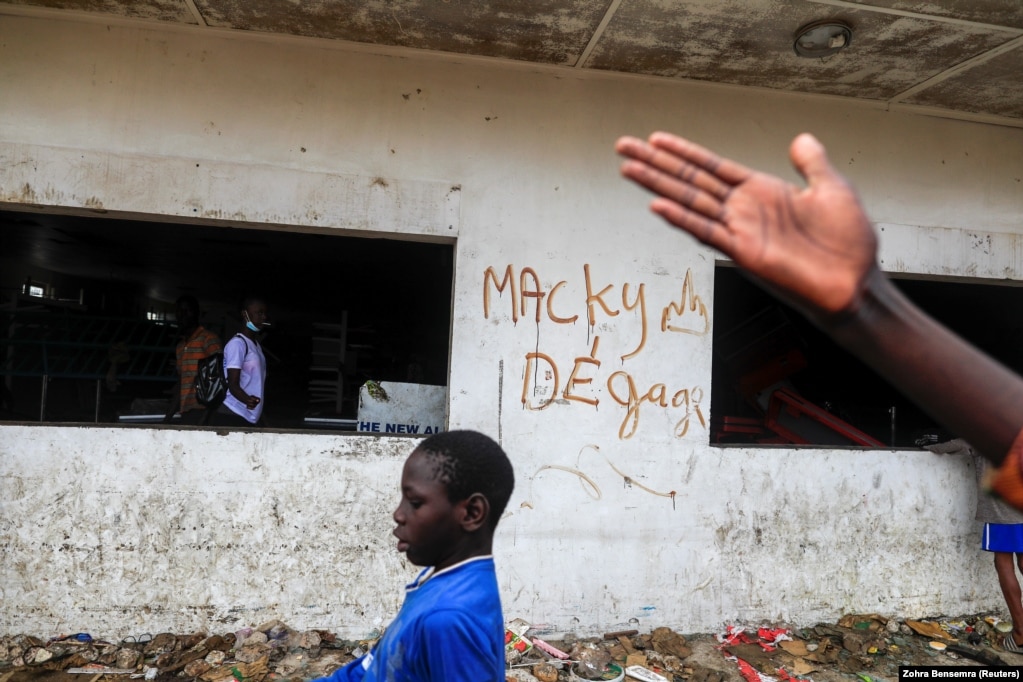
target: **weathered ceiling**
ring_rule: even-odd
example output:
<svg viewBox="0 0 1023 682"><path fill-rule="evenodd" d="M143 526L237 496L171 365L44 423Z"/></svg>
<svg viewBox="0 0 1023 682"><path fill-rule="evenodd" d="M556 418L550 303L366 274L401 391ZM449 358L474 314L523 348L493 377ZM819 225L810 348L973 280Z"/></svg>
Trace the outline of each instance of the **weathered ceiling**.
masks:
<svg viewBox="0 0 1023 682"><path fill-rule="evenodd" d="M1023 2L1017 0L337 0L15 0L0 3L0 11L37 7L191 25L199 32L207 27L407 47L568 67L630 73L873 100L935 114L1006 125L1023 126ZM792 46L797 27L823 19L839 19L853 27L853 40L846 50L821 60L796 57Z"/></svg>

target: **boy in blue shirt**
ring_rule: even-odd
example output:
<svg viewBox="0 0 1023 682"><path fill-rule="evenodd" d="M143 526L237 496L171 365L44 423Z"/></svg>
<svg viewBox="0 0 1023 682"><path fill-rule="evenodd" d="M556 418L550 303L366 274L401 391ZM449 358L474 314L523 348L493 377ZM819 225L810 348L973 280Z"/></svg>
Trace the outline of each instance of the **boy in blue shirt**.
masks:
<svg viewBox="0 0 1023 682"><path fill-rule="evenodd" d="M430 436L411 453L404 465L401 482L401 500L393 515L398 551L404 552L411 563L426 567L407 588L404 605L372 651L318 682L504 682L504 625L492 553L493 533L515 486L512 465L499 445L487 436L473 431L451 431Z"/></svg>

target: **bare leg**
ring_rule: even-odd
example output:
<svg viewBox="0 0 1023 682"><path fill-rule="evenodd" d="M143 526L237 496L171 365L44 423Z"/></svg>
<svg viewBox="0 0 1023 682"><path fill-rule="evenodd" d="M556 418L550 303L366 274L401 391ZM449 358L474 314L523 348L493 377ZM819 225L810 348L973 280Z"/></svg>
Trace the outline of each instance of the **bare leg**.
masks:
<svg viewBox="0 0 1023 682"><path fill-rule="evenodd" d="M1023 556L1007 552L994 552L994 562L1001 590L1005 599L1013 625L1012 637L1016 644L1023 646L1023 592L1016 574L1016 562L1014 558L1019 561L1023 571Z"/></svg>

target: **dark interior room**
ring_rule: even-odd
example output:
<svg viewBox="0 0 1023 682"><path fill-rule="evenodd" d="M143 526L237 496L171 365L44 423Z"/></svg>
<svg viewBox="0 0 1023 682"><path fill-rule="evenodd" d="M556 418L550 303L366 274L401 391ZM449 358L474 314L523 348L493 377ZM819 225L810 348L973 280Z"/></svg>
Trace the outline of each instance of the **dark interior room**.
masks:
<svg viewBox="0 0 1023 682"><path fill-rule="evenodd" d="M86 217L33 212L0 211L0 347L4 360L0 420L112 423L160 412L175 383L174 347L178 338L174 302L187 293L200 301L202 324L226 340L241 327L238 301L253 294L266 299L272 325L262 340L268 361L266 426L302 429L309 416L356 417L359 387L368 380L443 385L447 383L453 264L453 244L371 238L349 234L231 226L184 224L103 216Z"/></svg>
<svg viewBox="0 0 1023 682"><path fill-rule="evenodd" d="M840 348L798 312L764 292L735 268L721 263L716 269L714 303L714 346L712 406L712 441L719 444L806 445L897 447L916 447L919 439L935 435L945 440L952 436L937 429L933 421L902 396L884 378ZM1023 290L1016 286L968 281L896 278L896 285L922 309L1008 367L1023 373Z"/></svg>

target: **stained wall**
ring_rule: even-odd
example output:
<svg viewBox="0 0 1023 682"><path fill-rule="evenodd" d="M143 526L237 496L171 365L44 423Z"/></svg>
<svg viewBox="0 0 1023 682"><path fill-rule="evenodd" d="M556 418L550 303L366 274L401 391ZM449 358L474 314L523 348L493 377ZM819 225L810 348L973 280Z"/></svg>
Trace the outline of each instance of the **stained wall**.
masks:
<svg viewBox="0 0 1023 682"><path fill-rule="evenodd" d="M722 449L708 446L715 256L647 215L645 195L620 180L612 145L619 135L674 129L751 165L796 179L786 160L787 142L800 131L815 131L859 189L882 234L882 264L898 273L1020 279L1019 216L1023 214L1023 131L886 112L869 104L388 49L159 27L0 17L0 199L6 206L127 215L454 241L456 254L448 409L449 427L481 429L499 439L514 461L517 484L495 546L506 613L553 631L596 632L624 624L708 631L733 621L812 623L852 611L916 616L994 610L1001 600L989 560L979 552L971 462L917 451ZM0 424L0 630L42 633L85 630L102 635L253 624L273 618L361 637L386 624L414 570L393 550L390 521L401 463L416 439L308 433L223 433L198 429Z"/></svg>

